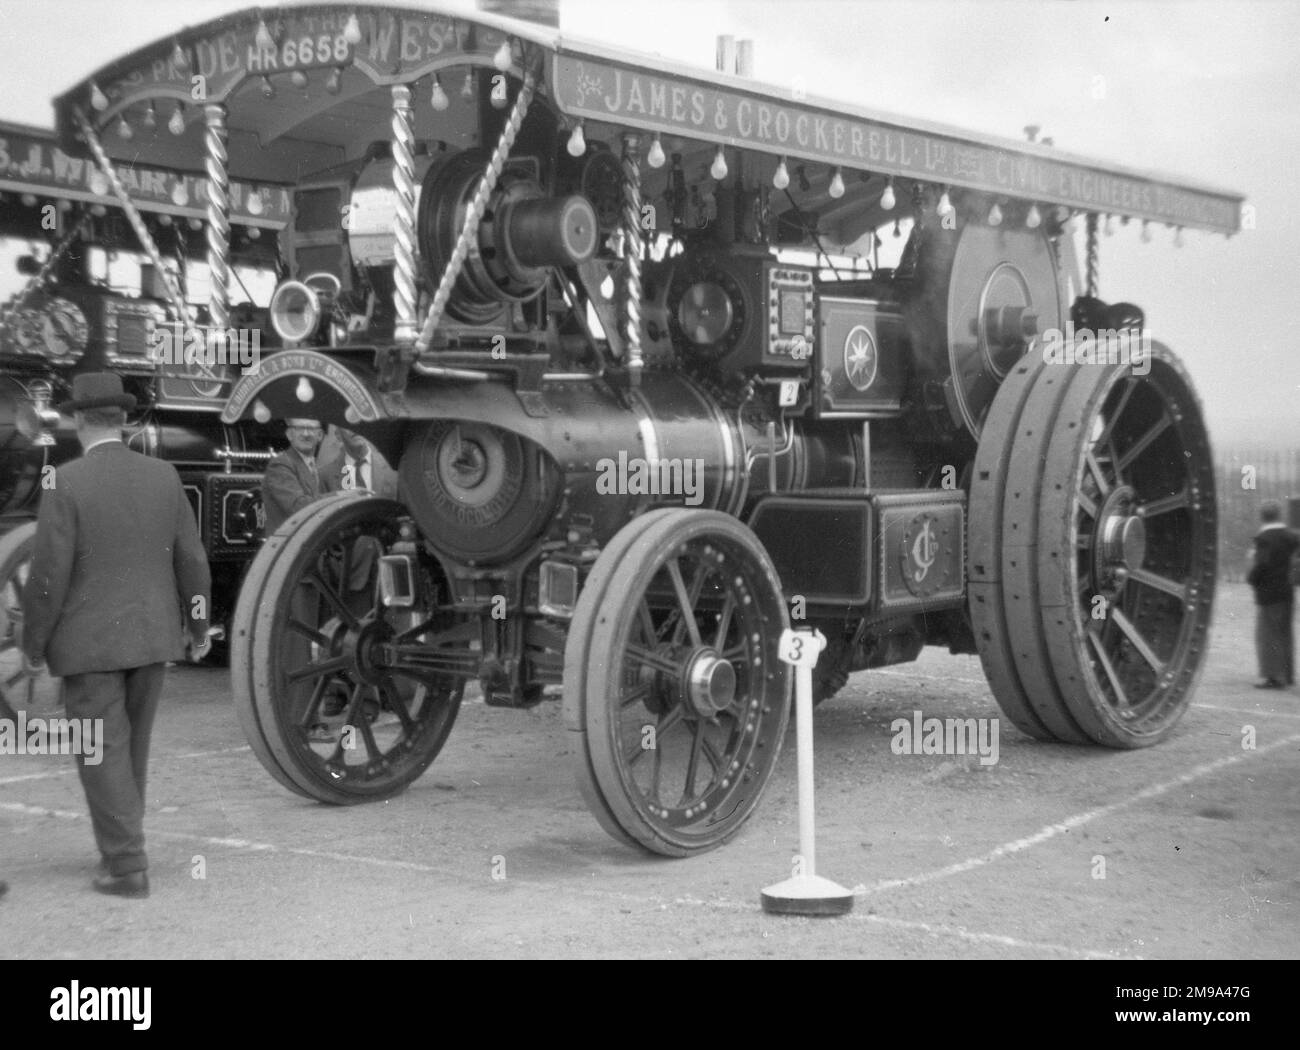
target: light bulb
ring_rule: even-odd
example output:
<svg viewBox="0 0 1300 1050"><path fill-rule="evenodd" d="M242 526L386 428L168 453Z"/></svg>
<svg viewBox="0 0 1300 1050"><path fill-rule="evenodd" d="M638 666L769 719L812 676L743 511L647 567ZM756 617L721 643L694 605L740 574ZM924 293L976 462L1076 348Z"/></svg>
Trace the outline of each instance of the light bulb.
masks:
<svg viewBox="0 0 1300 1050"><path fill-rule="evenodd" d="M186 185L183 179L179 179L175 185L171 194L171 198L174 204L179 207L183 207L187 205L189 201L189 197Z"/></svg>
<svg viewBox="0 0 1300 1050"><path fill-rule="evenodd" d="M182 112L182 108L179 103L168 120L168 127L170 132L174 135L178 136L183 134L185 130L185 120Z"/></svg>
<svg viewBox="0 0 1300 1050"><path fill-rule="evenodd" d="M579 157L585 154L586 150L585 136L583 130L583 124L580 120L574 126L567 142L566 148L568 153L574 157Z"/></svg>
<svg viewBox="0 0 1300 1050"><path fill-rule="evenodd" d="M179 43L177 42L172 53L172 64L179 70L185 70L189 65L189 60L186 53ZM272 48L275 42L272 42Z"/></svg>
<svg viewBox="0 0 1300 1050"><path fill-rule="evenodd" d="M260 191L255 188L249 191L247 202L247 209L250 214L255 215L260 215L264 212L264 207L261 196Z"/></svg>
<svg viewBox="0 0 1300 1050"><path fill-rule="evenodd" d="M101 218L106 216L107 210L105 206L97 203L92 205L90 209L92 215Z"/></svg>
<svg viewBox="0 0 1300 1050"><path fill-rule="evenodd" d="M261 90L263 97L269 100L274 97L276 93L275 88L268 76L264 75L261 78Z"/></svg>
<svg viewBox="0 0 1300 1050"><path fill-rule="evenodd" d="M1025 224L1028 229L1037 229L1041 223L1041 214L1036 205L1031 205L1026 217Z"/></svg>
<svg viewBox="0 0 1300 1050"><path fill-rule="evenodd" d="M260 20L255 35L255 41L257 48L261 51L274 50L275 46L275 42L264 20Z"/></svg>
<svg viewBox="0 0 1300 1050"><path fill-rule="evenodd" d="M196 218L189 218L187 222L188 225L191 230L196 231L200 230L203 224L201 219Z"/></svg>
<svg viewBox="0 0 1300 1050"><path fill-rule="evenodd" d="M261 235L261 230L257 227L251 226L247 228L247 235L249 239L255 241L260 239Z"/></svg>
<svg viewBox="0 0 1300 1050"><path fill-rule="evenodd" d="M950 200L948 192L944 191L940 197L937 206L937 214L942 217L945 217L953 212L954 208Z"/></svg>
<svg viewBox="0 0 1300 1050"><path fill-rule="evenodd" d="M314 399L314 391L309 381L306 376L301 376L295 390L295 395L299 401L306 403Z"/></svg>
<svg viewBox="0 0 1300 1050"><path fill-rule="evenodd" d="M31 193L24 193L20 198L23 205L27 207L33 207L37 203L37 199L35 195Z"/></svg>
<svg viewBox="0 0 1300 1050"><path fill-rule="evenodd" d="M891 179L888 183L880 198L880 205L883 210L892 211L896 204L896 198Z"/></svg>
<svg viewBox="0 0 1300 1050"><path fill-rule="evenodd" d="M653 137L651 145L647 153L646 160L649 166L656 169L662 167L666 161L666 156L661 143L660 136L657 134Z"/></svg>
<svg viewBox="0 0 1300 1050"><path fill-rule="evenodd" d="M790 182L790 176L787 166L786 159L782 156L773 174L772 183L774 187L779 190L783 190L787 188Z"/></svg>
<svg viewBox="0 0 1300 1050"><path fill-rule="evenodd" d="M355 425L360 422L360 414L353 406L349 405L345 410L344 417L346 422L352 425Z"/></svg>
<svg viewBox="0 0 1300 1050"><path fill-rule="evenodd" d="M499 71L504 72L509 70L512 64L513 57L509 39L505 39L501 44L493 56L493 65Z"/></svg>
<svg viewBox="0 0 1300 1050"><path fill-rule="evenodd" d="M170 227L173 222L172 216L163 212L158 217L159 224L164 227Z"/></svg>
<svg viewBox="0 0 1300 1050"><path fill-rule="evenodd" d="M346 23L343 35L347 43L354 46L360 43L362 39L362 32L356 13L351 13Z"/></svg>
<svg viewBox="0 0 1300 1050"><path fill-rule="evenodd" d="M271 417L271 412L267 405L260 399L254 402L253 411L254 419L259 423L264 424L270 421Z"/></svg>
<svg viewBox="0 0 1300 1050"><path fill-rule="evenodd" d="M448 109L450 101L437 76L434 76L433 85L431 95L431 104L434 110L439 111L444 111Z"/></svg>
<svg viewBox="0 0 1300 1050"><path fill-rule="evenodd" d="M1003 215L999 205L995 202L991 208L988 217L988 222L990 226L999 226L1003 220Z"/></svg>
<svg viewBox="0 0 1300 1050"><path fill-rule="evenodd" d="M896 218L894 225L893 233L893 237L897 238L901 237L900 219Z"/></svg>
<svg viewBox="0 0 1300 1050"><path fill-rule="evenodd" d="M98 196L105 196L110 192L110 188L108 180L99 170L94 170L90 176L89 181L89 187L92 193Z"/></svg>
<svg viewBox="0 0 1300 1050"><path fill-rule="evenodd" d="M473 71L471 67L466 72L465 78L461 90L461 96L466 99L472 99L474 96L474 90Z"/></svg>
<svg viewBox="0 0 1300 1050"><path fill-rule="evenodd" d="M59 212L64 213L70 211L72 206L71 201L64 199L59 199L56 206Z"/></svg>
<svg viewBox="0 0 1300 1050"><path fill-rule="evenodd" d="M151 129L156 128L157 119L156 106L154 102L150 101L142 121L144 127Z"/></svg>
<svg viewBox="0 0 1300 1050"><path fill-rule="evenodd" d="M103 111L109 106L109 100L96 83L92 82L91 87L91 104L94 109L98 111Z"/></svg>
<svg viewBox="0 0 1300 1050"><path fill-rule="evenodd" d="M828 192L831 197L835 199L841 198L845 192L845 186L840 169L838 167L834 169L833 175L828 187Z"/></svg>
<svg viewBox="0 0 1300 1050"><path fill-rule="evenodd" d="M134 134L129 124L126 120L124 113L119 119L116 129L118 136L124 140L130 140Z"/></svg>
<svg viewBox="0 0 1300 1050"><path fill-rule="evenodd" d="M341 89L341 85L342 67L336 67L331 73L326 83L326 90L332 94L338 94Z"/></svg>
<svg viewBox="0 0 1300 1050"><path fill-rule="evenodd" d="M301 70L294 70L290 78L293 85L297 87L302 88L306 86L308 82L307 74Z"/></svg>
<svg viewBox="0 0 1300 1050"><path fill-rule="evenodd" d="M710 168L710 174L716 180L720 181L726 177L728 173L728 169L725 158L723 147L718 146L715 156Z"/></svg>

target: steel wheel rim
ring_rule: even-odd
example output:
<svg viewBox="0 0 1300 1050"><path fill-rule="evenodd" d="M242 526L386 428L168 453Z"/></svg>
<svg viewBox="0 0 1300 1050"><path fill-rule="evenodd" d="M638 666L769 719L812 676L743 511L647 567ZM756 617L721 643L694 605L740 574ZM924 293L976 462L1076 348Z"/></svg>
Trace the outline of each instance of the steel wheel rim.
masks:
<svg viewBox="0 0 1300 1050"><path fill-rule="evenodd" d="M1159 349L1152 356L1150 373L1139 377L1127 369L1117 372L1105 386L1074 465L1074 490L1069 539L1073 556L1074 624L1090 694L1104 718L1136 736L1170 728L1190 697L1206 646L1216 571L1216 535L1213 464L1200 410L1187 378L1174 359ZM1123 538L1135 528L1143 534L1141 543L1127 544ZM1105 619L1093 617L1097 597L1105 602Z"/></svg>

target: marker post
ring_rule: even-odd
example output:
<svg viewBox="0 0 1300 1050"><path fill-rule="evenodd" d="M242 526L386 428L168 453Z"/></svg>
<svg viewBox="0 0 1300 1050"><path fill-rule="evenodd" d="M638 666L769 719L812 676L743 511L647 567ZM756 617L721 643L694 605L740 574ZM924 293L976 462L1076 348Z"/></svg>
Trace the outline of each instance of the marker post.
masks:
<svg viewBox="0 0 1300 1050"><path fill-rule="evenodd" d="M803 870L791 878L761 890L762 908L769 913L811 916L831 916L847 914L852 909L854 898L851 891L816 874L814 808L814 781L812 715L812 673L820 653L826 646L826 639L819 631L805 627L785 631L780 641L779 655L782 661L796 668L796 727L800 857Z"/></svg>

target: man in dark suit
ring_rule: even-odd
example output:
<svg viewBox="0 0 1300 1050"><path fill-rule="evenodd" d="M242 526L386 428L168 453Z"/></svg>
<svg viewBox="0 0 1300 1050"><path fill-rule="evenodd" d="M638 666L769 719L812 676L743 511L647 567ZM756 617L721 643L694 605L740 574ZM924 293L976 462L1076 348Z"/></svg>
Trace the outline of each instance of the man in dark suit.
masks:
<svg viewBox="0 0 1300 1050"><path fill-rule="evenodd" d="M325 490L330 492L357 489L367 490L382 498L397 499L397 473L364 437L346 428L335 426L332 431L338 437L339 447L338 454L323 462L320 472Z"/></svg>
<svg viewBox="0 0 1300 1050"><path fill-rule="evenodd" d="M192 659L201 659L208 649L209 568L192 510L174 466L127 449L120 438L126 412L136 404L114 373L87 373L74 377L72 399L59 408L73 415L84 456L57 469L52 487L43 492L28 582L22 593L24 657L33 668L48 663L51 674L63 677L68 716L98 720L102 757L95 766L76 758L105 872L93 881L96 891L122 896L145 897L149 893L143 824L149 743L167 663L183 658L188 633Z"/></svg>
<svg viewBox="0 0 1300 1050"><path fill-rule="evenodd" d="M1264 680L1255 687L1273 689L1293 685L1295 678L1295 657L1293 627L1294 589L1291 580L1292 561L1300 547L1300 538L1282 523L1280 504L1268 501L1260 509L1261 527L1254 539L1253 563L1247 578L1254 590L1257 609L1256 642L1260 676Z"/></svg>
<svg viewBox="0 0 1300 1050"><path fill-rule="evenodd" d="M286 419L286 428L291 447L270 460L264 474L262 490L265 519L264 535L269 537L295 512L317 500L326 490L322 484L314 452L322 436L322 426L315 420L303 418Z"/></svg>

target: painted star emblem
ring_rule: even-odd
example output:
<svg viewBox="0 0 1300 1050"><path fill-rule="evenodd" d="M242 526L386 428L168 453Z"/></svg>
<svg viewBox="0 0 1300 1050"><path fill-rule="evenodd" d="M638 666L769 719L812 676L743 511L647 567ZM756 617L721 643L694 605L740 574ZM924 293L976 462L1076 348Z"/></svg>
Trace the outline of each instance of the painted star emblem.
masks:
<svg viewBox="0 0 1300 1050"><path fill-rule="evenodd" d="M875 380L877 368L877 351L871 333L865 326L857 325L849 332L846 338L843 351L845 375L857 391L865 391Z"/></svg>

